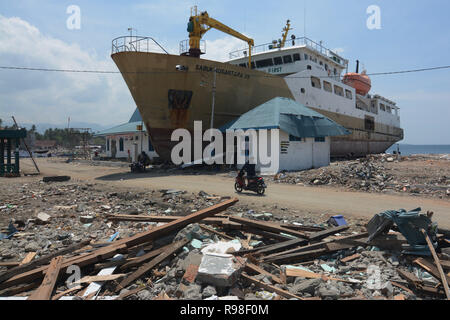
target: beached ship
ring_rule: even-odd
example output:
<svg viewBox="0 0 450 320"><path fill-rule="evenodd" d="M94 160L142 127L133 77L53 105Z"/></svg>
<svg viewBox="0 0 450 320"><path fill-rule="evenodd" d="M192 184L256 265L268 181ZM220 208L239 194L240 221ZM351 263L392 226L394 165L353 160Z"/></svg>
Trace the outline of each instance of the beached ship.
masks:
<svg viewBox="0 0 450 320"><path fill-rule="evenodd" d="M285 97L293 99L339 123L351 131L351 135L332 138L331 155L335 157L362 156L367 154L384 152L395 143L403 139L403 131L400 126L399 108L396 103L379 95L369 94L371 87L370 79L364 72L349 73L347 60L322 45L304 37L287 39L290 23L285 27L282 39L260 46L254 46L253 40L209 17L205 11L198 15L196 8L191 14L188 29L191 40L180 43L180 55L169 54L151 37L128 36L114 39L112 46L112 57L122 74L141 114L155 149L163 159L170 160L171 149L175 143L170 140L174 129L183 128L193 130L194 121L202 121L204 130L209 129L212 118L214 128L220 128L250 110L275 97ZM201 59L200 55L206 51L201 36L211 28L215 28L246 41L249 48L230 53L230 61L222 62ZM155 45L163 52L153 52Z"/></svg>

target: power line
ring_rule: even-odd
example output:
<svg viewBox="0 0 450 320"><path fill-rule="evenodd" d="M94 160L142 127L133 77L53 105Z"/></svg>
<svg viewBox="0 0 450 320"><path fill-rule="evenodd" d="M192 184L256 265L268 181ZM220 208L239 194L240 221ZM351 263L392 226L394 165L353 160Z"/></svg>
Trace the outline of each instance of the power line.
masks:
<svg viewBox="0 0 450 320"><path fill-rule="evenodd" d="M98 70L87 70L65 69L36 68L26 67L0 66L0 69L9 70L37 71L48 72L73 73L79 73L102 74L173 74L178 74L180 71L154 71L132 72L125 71L123 72L118 71ZM400 74L413 73L450 69L450 66L438 66L440 67L435 67L416 69L386 72L370 73L366 74L369 76L392 75ZM279 77L279 75L266 74L262 75L253 75L251 76L268 77ZM319 78L336 78L337 76L329 75L331 76L319 76ZM292 76L290 78L308 78L311 76ZM198 73L203 73L200 71L192 71Z"/></svg>

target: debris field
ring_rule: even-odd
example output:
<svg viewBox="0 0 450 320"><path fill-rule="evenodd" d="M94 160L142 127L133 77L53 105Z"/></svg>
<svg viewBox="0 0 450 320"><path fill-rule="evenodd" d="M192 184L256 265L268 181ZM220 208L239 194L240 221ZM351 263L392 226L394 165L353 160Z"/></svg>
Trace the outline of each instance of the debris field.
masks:
<svg viewBox="0 0 450 320"><path fill-rule="evenodd" d="M407 300L448 298L448 280L450 270L449 231L438 228L435 235L430 229L423 232L431 254L425 255L403 254L410 241L401 225L387 224L384 219L373 233L366 221L353 218L295 214L283 208L269 207L264 212L239 204L237 199L210 195L205 192L190 194L180 190L157 190L141 192L108 189L103 185L79 183L71 181L59 182L39 182L25 184L15 183L7 184L0 195L0 299L56 300L60 299L101 300L170 300L177 299L200 300L281 300L285 299L308 300Z"/></svg>

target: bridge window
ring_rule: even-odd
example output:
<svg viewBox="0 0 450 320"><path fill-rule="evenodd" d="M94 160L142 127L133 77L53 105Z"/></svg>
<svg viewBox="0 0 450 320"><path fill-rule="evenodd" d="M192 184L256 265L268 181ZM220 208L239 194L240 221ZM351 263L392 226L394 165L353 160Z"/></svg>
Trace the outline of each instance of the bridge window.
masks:
<svg viewBox="0 0 450 320"><path fill-rule="evenodd" d="M335 94L343 97L344 95L344 93L343 88L336 85L335 84L334 89Z"/></svg>
<svg viewBox="0 0 450 320"><path fill-rule="evenodd" d="M266 67L273 66L273 61L271 57L270 59L268 59L256 61L256 64L257 68L261 68Z"/></svg>
<svg viewBox="0 0 450 320"><path fill-rule="evenodd" d="M351 100L352 100L352 92L351 91L346 89L345 91L346 95L346 99L347 98Z"/></svg>
<svg viewBox="0 0 450 320"><path fill-rule="evenodd" d="M294 62L295 61L300 61L301 59L301 58L300 54L297 53L293 55Z"/></svg>
<svg viewBox="0 0 450 320"><path fill-rule="evenodd" d="M312 87L319 89L321 89L321 83L319 78L315 77L311 77L311 83Z"/></svg>
<svg viewBox="0 0 450 320"><path fill-rule="evenodd" d="M282 58L280 57L275 57L274 59L274 63L275 65L279 65L283 64Z"/></svg>
<svg viewBox="0 0 450 320"><path fill-rule="evenodd" d="M331 83L330 83L326 81L324 81L323 84L324 90L328 92L332 92L332 87Z"/></svg>
<svg viewBox="0 0 450 320"><path fill-rule="evenodd" d="M290 63L294 62L292 60L292 56L290 55L285 55L287 56L283 56L283 61L286 65L286 63Z"/></svg>

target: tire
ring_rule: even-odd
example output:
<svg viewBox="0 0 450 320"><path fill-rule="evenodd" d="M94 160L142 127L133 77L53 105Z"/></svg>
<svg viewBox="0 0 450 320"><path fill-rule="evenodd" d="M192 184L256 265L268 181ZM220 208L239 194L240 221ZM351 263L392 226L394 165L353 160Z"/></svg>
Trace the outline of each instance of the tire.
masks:
<svg viewBox="0 0 450 320"><path fill-rule="evenodd" d="M257 193L260 195L264 195L265 191L265 187L261 184L259 185L258 185L257 189Z"/></svg>
<svg viewBox="0 0 450 320"><path fill-rule="evenodd" d="M238 183L236 181L234 188L235 186L235 190L239 193L241 193L243 190L242 186Z"/></svg>

